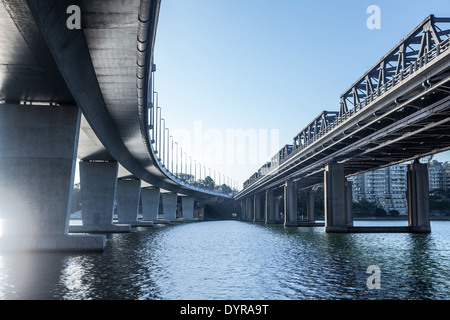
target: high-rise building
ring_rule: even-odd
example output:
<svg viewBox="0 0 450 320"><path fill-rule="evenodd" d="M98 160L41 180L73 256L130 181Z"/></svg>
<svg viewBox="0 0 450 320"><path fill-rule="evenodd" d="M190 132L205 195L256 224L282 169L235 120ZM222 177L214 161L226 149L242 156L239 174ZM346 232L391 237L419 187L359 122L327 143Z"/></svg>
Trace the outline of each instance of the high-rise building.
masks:
<svg viewBox="0 0 450 320"><path fill-rule="evenodd" d="M406 175L407 168L405 164L401 164L361 174L350 178L353 182L353 201L357 201L361 199L365 199L369 201L374 202L388 212L392 210L396 210L402 214L407 214L407 200L406 192L407 190Z"/></svg>
<svg viewBox="0 0 450 320"><path fill-rule="evenodd" d="M357 201L363 199L374 202L379 206L383 208L388 212L391 210L396 210L403 214L408 214L407 199L407 164L398 164L393 166L365 173L349 178L353 183L353 201ZM435 160L429 162L429 188L430 192L438 190L446 192L450 191L450 162L439 162Z"/></svg>
<svg viewBox="0 0 450 320"><path fill-rule="evenodd" d="M440 190L445 191L450 190L449 188L448 190L447 181L446 168L450 167L448 162L442 163L435 160L434 160L429 163L429 190L432 191Z"/></svg>
<svg viewBox="0 0 450 320"><path fill-rule="evenodd" d="M448 192L450 191L450 162L447 161L443 163L443 169L445 178L445 182L444 187L447 193Z"/></svg>

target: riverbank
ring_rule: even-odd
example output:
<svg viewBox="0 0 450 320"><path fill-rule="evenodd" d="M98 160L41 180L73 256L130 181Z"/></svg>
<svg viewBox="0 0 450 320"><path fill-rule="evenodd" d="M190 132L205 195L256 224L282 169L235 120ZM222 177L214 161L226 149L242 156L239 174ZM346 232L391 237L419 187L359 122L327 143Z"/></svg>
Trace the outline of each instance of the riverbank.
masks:
<svg viewBox="0 0 450 320"><path fill-rule="evenodd" d="M409 216L405 215L401 215L403 216L390 217L392 216L380 217L354 217L353 220L358 221L375 221L379 220L400 221L407 221ZM431 215L430 220L435 221L450 221L450 216L435 216Z"/></svg>

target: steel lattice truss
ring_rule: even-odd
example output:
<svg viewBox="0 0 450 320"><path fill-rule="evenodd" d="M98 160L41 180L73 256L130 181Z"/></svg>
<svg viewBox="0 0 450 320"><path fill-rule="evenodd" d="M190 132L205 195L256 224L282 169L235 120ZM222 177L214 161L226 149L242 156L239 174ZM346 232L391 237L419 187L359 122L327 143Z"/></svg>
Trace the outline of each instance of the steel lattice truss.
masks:
<svg viewBox="0 0 450 320"><path fill-rule="evenodd" d="M397 84L408 77L425 64L440 54L440 51L448 49L449 45L450 27L450 18L437 18L432 15L426 19L386 55L373 67L361 77L347 90L340 96L340 107L339 116L342 117L351 112L352 113L356 112L370 103Z"/></svg>
<svg viewBox="0 0 450 320"><path fill-rule="evenodd" d="M316 178L322 164L331 160L345 162L354 170L347 174L354 174L399 162L403 159L413 158L450 148L450 111L448 106L450 97L450 67L446 68L450 54L450 18L438 18L430 15L340 96L340 111L324 111L295 136L291 145L286 145L250 178L244 184L243 196L263 186L275 185L285 177L302 176L305 184L308 176ZM435 62L443 67L438 69ZM436 103L443 107L434 107ZM421 140L416 144L415 139Z"/></svg>
<svg viewBox="0 0 450 320"><path fill-rule="evenodd" d="M339 114L339 112L329 111L324 111L317 117L296 136L293 139L293 149L296 150L308 146L309 142L313 140L318 134L327 128L327 126L334 122Z"/></svg>

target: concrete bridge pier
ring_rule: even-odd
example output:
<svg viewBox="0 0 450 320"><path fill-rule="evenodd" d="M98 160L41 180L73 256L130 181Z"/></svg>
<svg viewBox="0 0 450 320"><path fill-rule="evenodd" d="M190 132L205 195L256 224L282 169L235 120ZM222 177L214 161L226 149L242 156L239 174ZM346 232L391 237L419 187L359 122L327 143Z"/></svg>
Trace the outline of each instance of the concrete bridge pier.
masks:
<svg viewBox="0 0 450 320"><path fill-rule="evenodd" d="M265 195L265 203L264 201L265 207L265 223L268 224L273 224L279 222L275 220L275 203L273 190L266 190Z"/></svg>
<svg viewBox="0 0 450 320"><path fill-rule="evenodd" d="M152 221L154 224L158 222L158 214L160 202L160 188L145 188L141 190L142 204L142 212L144 221Z"/></svg>
<svg viewBox="0 0 450 320"><path fill-rule="evenodd" d="M253 204L254 210L253 221L256 222L261 222L265 221L265 218L263 214L264 212L261 207L261 198L262 198L261 194L258 194L254 195L254 206Z"/></svg>
<svg viewBox="0 0 450 320"><path fill-rule="evenodd" d="M164 214L164 218L169 221L176 221L177 217L176 218L177 209L177 205L178 195L175 193L162 193L162 201Z"/></svg>
<svg viewBox="0 0 450 320"><path fill-rule="evenodd" d="M241 200L240 203L240 213L239 220L243 220L244 217L246 213L245 210L246 209L245 204L246 206L246 202L245 200Z"/></svg>
<svg viewBox="0 0 450 320"><path fill-rule="evenodd" d="M297 206L297 187L295 182L290 180L285 183L284 188L284 227L295 227L299 225L298 219Z"/></svg>
<svg viewBox="0 0 450 320"><path fill-rule="evenodd" d="M113 224L113 213L117 182L118 166L118 162L92 161L83 161L79 162L80 176L81 201L82 213L82 226L70 226L70 232L79 233L107 233L130 232L132 227L128 224Z"/></svg>
<svg viewBox="0 0 450 320"><path fill-rule="evenodd" d="M81 114L79 108L66 106L65 107L9 104L1 104L0 109L0 218L2 222L2 235L0 239L0 250L27 251L103 251L106 241L105 235L69 235L70 210L75 170Z"/></svg>
<svg viewBox="0 0 450 320"><path fill-rule="evenodd" d="M194 197L181 197L182 205L182 214L183 220L187 221L191 221L194 220Z"/></svg>
<svg viewBox="0 0 450 320"><path fill-rule="evenodd" d="M314 222L315 220L315 194L314 190L310 189L309 189L306 194L307 215L307 222Z"/></svg>
<svg viewBox="0 0 450 320"><path fill-rule="evenodd" d="M253 210L254 203L254 199L252 198L247 198L246 200L246 204L245 215L243 219L245 221L253 221L254 209Z"/></svg>
<svg viewBox="0 0 450 320"><path fill-rule="evenodd" d="M352 205L352 183L346 181L344 173L344 168L342 164L334 163L330 163L325 167L324 180L325 215L325 232L348 232L349 228L353 226Z"/></svg>
<svg viewBox="0 0 450 320"><path fill-rule="evenodd" d="M240 203L240 215L239 219L243 221L246 214L246 202L245 200L241 200Z"/></svg>
<svg viewBox="0 0 450 320"><path fill-rule="evenodd" d="M117 184L116 198L117 206L118 224L129 224L133 227L149 227L153 226L153 221L138 221L138 217L139 205L141 190L141 180L137 179L118 179Z"/></svg>
<svg viewBox="0 0 450 320"><path fill-rule="evenodd" d="M417 161L407 166L407 181L408 203L409 226L411 232L420 233L431 233L429 205L429 191L428 168L428 164L422 164Z"/></svg>

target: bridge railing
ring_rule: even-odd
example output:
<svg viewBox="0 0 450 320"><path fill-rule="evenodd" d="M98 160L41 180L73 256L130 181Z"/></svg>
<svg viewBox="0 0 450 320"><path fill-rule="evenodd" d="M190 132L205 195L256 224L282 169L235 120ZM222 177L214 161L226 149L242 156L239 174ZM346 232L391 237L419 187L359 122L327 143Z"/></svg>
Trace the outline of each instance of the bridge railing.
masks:
<svg viewBox="0 0 450 320"><path fill-rule="evenodd" d="M150 147L157 165L162 172L173 181L184 187L201 192L218 195L232 196L237 193L237 182L217 171L218 180L216 178L216 171L206 167L198 162L186 153L178 143L170 133L169 129L166 125L166 121L162 116L162 110L158 103L158 93L153 91L156 97L152 97L148 104L149 108L148 125L148 135L150 143ZM150 89L152 89L154 84L152 76ZM152 73L157 69L154 67Z"/></svg>

